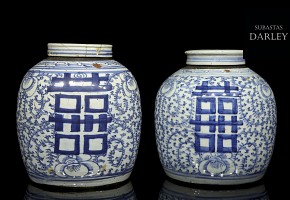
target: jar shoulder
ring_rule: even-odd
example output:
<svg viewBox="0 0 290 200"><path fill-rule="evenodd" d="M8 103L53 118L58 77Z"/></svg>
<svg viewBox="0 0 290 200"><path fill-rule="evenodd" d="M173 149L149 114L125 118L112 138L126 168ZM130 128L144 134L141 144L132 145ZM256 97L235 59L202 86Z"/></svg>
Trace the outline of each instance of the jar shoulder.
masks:
<svg viewBox="0 0 290 200"><path fill-rule="evenodd" d="M220 66L219 68L192 68L186 67L182 68L171 75L171 77L179 77L177 76L183 77L190 76L194 77L201 76L207 77L208 76L259 76L258 74L248 67L235 68L225 67Z"/></svg>
<svg viewBox="0 0 290 200"><path fill-rule="evenodd" d="M237 87L240 91L244 88L254 88L258 87L267 89L271 93L273 93L268 83L258 74L249 68L226 68L212 69L186 68L182 68L174 73L165 80L159 89L159 93L175 88L175 91L186 91L190 93L191 91L202 88L205 90L213 88L214 89L219 90L222 88L226 88Z"/></svg>
<svg viewBox="0 0 290 200"><path fill-rule="evenodd" d="M126 67L117 61L113 59L83 59L79 58L71 59L54 59L48 58L41 61L32 67L29 71L34 71L34 70L51 72L56 71L74 72L75 71L85 71L89 72L94 71L94 72L98 71L103 72L101 71L105 71L124 70L128 70Z"/></svg>

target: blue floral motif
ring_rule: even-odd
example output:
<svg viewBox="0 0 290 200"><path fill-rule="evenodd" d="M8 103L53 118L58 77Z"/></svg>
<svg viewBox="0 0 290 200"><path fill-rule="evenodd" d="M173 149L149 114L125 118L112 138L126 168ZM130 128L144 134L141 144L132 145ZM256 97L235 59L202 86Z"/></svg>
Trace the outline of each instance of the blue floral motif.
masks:
<svg viewBox="0 0 290 200"><path fill-rule="evenodd" d="M92 176L97 175L95 174L100 174L100 168L98 164L90 160L93 158L89 155L84 155L80 156L76 155L67 155L69 156L60 155L58 159L60 163L61 164L56 165L55 168L55 172L57 176L64 177L68 177L66 176L73 177L83 177L87 175Z"/></svg>
<svg viewBox="0 0 290 200"><path fill-rule="evenodd" d="M235 171L234 159L233 161L231 158L232 154L208 154L206 155L202 155L199 161L200 161L199 167L199 171L203 173L219 176L223 177L225 175L229 175L234 173Z"/></svg>

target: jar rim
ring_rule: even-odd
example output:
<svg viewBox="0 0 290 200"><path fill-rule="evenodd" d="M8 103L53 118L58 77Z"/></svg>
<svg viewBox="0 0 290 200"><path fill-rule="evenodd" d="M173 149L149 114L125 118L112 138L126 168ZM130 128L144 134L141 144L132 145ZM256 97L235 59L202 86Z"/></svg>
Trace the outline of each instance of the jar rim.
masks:
<svg viewBox="0 0 290 200"><path fill-rule="evenodd" d="M48 50L47 48L48 56L67 57L112 57L112 45L108 44L87 44L67 43L49 43L47 44Z"/></svg>
<svg viewBox="0 0 290 200"><path fill-rule="evenodd" d="M53 47L94 47L96 48L101 47L105 47L109 48L113 46L109 44L88 44L72 43L48 43L48 48Z"/></svg>
<svg viewBox="0 0 290 200"><path fill-rule="evenodd" d="M214 50L206 49L202 49L198 50L191 50L185 51L185 54L196 55L243 55L243 50L234 49L232 50L224 49L226 50L218 49Z"/></svg>
<svg viewBox="0 0 290 200"><path fill-rule="evenodd" d="M203 50L190 50L185 52L187 55L187 59L186 64L191 65L243 65L245 64L245 60L243 57L243 50L222 50L220 49L216 50L212 50L207 49Z"/></svg>

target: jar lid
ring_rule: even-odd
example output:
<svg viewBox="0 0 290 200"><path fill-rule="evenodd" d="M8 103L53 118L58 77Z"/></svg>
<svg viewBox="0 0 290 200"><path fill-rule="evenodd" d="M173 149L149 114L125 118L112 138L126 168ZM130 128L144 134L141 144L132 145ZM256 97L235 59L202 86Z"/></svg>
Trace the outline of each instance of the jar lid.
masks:
<svg viewBox="0 0 290 200"><path fill-rule="evenodd" d="M48 56L72 57L112 57L112 45L104 44L81 44L61 43L48 43Z"/></svg>
<svg viewBox="0 0 290 200"><path fill-rule="evenodd" d="M245 64L245 61L243 57L243 50L190 50L185 52L186 55L187 53L187 59L186 64L191 65L241 65Z"/></svg>

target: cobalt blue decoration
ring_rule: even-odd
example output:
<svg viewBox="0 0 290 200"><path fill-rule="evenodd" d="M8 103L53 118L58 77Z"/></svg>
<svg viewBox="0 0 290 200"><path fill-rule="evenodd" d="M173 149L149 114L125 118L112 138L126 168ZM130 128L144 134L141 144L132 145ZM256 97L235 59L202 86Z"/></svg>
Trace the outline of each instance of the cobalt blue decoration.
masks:
<svg viewBox="0 0 290 200"><path fill-rule="evenodd" d="M268 84L257 74L247 67L246 68L242 50L195 50L187 52L187 67L181 69L169 77L162 85L157 95L155 109L156 140L161 163L168 176L181 181L202 184L239 184L257 181L263 177L272 156L276 131L276 107L274 95Z"/></svg>
<svg viewBox="0 0 290 200"><path fill-rule="evenodd" d="M18 94L17 126L20 146L23 158L29 177L37 183L60 186L78 187L101 186L123 181L129 177L135 162L139 145L141 126L141 113L140 96L136 81L127 68L112 59L112 45L78 44L66 44L48 43L48 57L31 68L24 77Z"/></svg>

